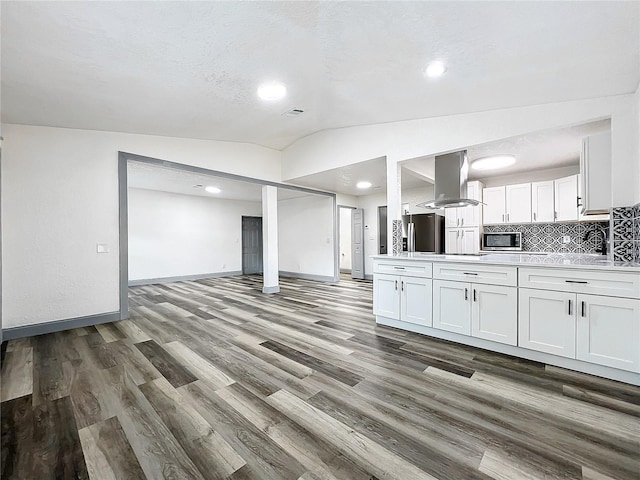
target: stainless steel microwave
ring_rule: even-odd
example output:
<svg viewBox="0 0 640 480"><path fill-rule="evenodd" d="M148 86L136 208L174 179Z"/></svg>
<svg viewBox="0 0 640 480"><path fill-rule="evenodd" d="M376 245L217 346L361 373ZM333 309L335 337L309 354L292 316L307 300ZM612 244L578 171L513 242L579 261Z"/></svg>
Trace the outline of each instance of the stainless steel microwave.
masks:
<svg viewBox="0 0 640 480"><path fill-rule="evenodd" d="M483 250L494 251L518 251L522 250L522 240L520 232L487 232L482 234L482 246Z"/></svg>

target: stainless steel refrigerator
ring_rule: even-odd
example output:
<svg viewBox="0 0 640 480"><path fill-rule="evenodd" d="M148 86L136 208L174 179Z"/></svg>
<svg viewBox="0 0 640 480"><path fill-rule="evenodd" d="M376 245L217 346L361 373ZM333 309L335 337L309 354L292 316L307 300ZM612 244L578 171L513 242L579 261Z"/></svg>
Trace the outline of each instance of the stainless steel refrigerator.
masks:
<svg viewBox="0 0 640 480"><path fill-rule="evenodd" d="M402 215L403 227L403 246L405 251L445 253L445 217L434 213L423 213L425 214Z"/></svg>

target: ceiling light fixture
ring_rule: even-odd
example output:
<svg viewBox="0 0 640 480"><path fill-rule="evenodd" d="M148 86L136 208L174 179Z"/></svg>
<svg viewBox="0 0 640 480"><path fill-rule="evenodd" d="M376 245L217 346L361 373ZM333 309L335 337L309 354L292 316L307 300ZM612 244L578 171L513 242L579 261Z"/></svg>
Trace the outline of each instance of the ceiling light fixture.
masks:
<svg viewBox="0 0 640 480"><path fill-rule="evenodd" d="M516 163L516 159L514 155L496 155L477 159L471 163L471 169L481 171L498 169L507 167L512 165Z"/></svg>
<svg viewBox="0 0 640 480"><path fill-rule="evenodd" d="M356 186L359 189L367 189L371 187L372 186L371 182L365 181L361 181L357 183Z"/></svg>
<svg viewBox="0 0 640 480"><path fill-rule="evenodd" d="M216 194L221 193L221 189L217 187L211 186L207 186L205 189L205 191L212 194Z"/></svg>
<svg viewBox="0 0 640 480"><path fill-rule="evenodd" d="M280 100L286 96L286 88L283 84L277 83L268 83L260 86L257 91L259 98L265 101L276 101Z"/></svg>
<svg viewBox="0 0 640 480"><path fill-rule="evenodd" d="M431 78L440 77L446 70L444 63L440 61L435 61L430 63L427 67L425 71L425 75Z"/></svg>

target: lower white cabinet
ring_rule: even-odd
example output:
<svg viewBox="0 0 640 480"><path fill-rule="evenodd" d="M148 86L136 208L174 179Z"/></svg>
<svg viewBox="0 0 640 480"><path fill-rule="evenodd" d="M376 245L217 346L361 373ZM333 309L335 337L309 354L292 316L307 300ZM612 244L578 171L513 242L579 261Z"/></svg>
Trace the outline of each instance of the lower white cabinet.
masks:
<svg viewBox="0 0 640 480"><path fill-rule="evenodd" d="M547 353L585 361L619 369L640 372L640 300L554 291L548 291L520 288L519 293L519 346Z"/></svg>
<svg viewBox="0 0 640 480"><path fill-rule="evenodd" d="M445 251L449 254L475 254L479 252L480 244L479 227L470 227L466 228L446 229L446 236Z"/></svg>
<svg viewBox="0 0 640 480"><path fill-rule="evenodd" d="M433 327L444 330L466 335L471 335L471 310L469 300L471 284L467 283L439 280L433 280Z"/></svg>
<svg viewBox="0 0 640 480"><path fill-rule="evenodd" d="M427 278L380 274L374 274L374 289L373 306L375 315L425 326L432 326L432 280Z"/></svg>
<svg viewBox="0 0 640 480"><path fill-rule="evenodd" d="M570 358L575 358L576 343L575 339L576 331L575 310L576 294L554 291L545 291L519 288L519 319L518 346L543 352Z"/></svg>
<svg viewBox="0 0 640 480"><path fill-rule="evenodd" d="M509 287L492 285L472 284L472 294L471 336L511 345L517 345L517 307L518 303L516 287Z"/></svg>
<svg viewBox="0 0 640 480"><path fill-rule="evenodd" d="M576 306L577 324L577 344L576 358L581 360L630 371L640 372L640 300L608 297L596 295L582 295L578 294Z"/></svg>
<svg viewBox="0 0 640 480"><path fill-rule="evenodd" d="M517 345L517 291L516 287L511 287L439 280L433 280L433 300L434 306L433 327L452 332L512 345Z"/></svg>

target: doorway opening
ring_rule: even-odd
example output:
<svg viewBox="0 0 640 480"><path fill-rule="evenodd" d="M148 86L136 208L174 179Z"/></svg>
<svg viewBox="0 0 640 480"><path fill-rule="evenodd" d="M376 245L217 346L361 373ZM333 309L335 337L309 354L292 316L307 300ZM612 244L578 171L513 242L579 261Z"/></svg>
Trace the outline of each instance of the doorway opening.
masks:
<svg viewBox="0 0 640 480"><path fill-rule="evenodd" d="M242 216L242 275L253 274L263 274L263 240L262 217L246 216Z"/></svg>
<svg viewBox="0 0 640 480"><path fill-rule="evenodd" d="M340 273L349 275L355 279L364 279L364 215L363 210L358 208L338 205L338 241L336 245L336 256L339 260L339 265Z"/></svg>

